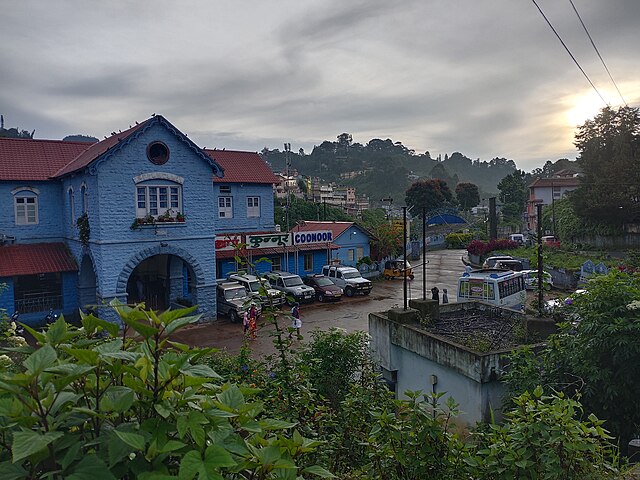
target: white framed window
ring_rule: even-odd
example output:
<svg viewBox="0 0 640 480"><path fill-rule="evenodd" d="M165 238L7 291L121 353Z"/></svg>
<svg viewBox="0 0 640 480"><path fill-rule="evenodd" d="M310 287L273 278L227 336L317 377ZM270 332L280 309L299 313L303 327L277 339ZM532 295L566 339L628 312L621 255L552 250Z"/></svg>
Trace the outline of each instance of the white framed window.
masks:
<svg viewBox="0 0 640 480"><path fill-rule="evenodd" d="M218 198L218 206L219 218L233 218L233 198L229 196L222 196Z"/></svg>
<svg viewBox="0 0 640 480"><path fill-rule="evenodd" d="M142 218L149 216L157 217L169 213L174 215L178 213L182 213L182 187L179 185L153 185L138 185L136 188L136 214L137 218Z"/></svg>
<svg viewBox="0 0 640 480"><path fill-rule="evenodd" d="M260 217L260 197L247 197L247 217Z"/></svg>
<svg viewBox="0 0 640 480"><path fill-rule="evenodd" d="M364 247L356 247L356 259L357 261L361 260L364 256Z"/></svg>
<svg viewBox="0 0 640 480"><path fill-rule="evenodd" d="M282 269L281 258L280 256L276 256L274 257L270 257L272 271L277 271Z"/></svg>
<svg viewBox="0 0 640 480"><path fill-rule="evenodd" d="M354 249L348 249L347 252L347 257L348 261L354 261Z"/></svg>
<svg viewBox="0 0 640 480"><path fill-rule="evenodd" d="M69 188L68 191L68 202L69 208L70 222L71 226L75 226L75 200L73 188Z"/></svg>
<svg viewBox="0 0 640 480"><path fill-rule="evenodd" d="M224 185L219 187L219 190L221 194L230 194L231 192L231 187L226 185Z"/></svg>
<svg viewBox="0 0 640 480"><path fill-rule="evenodd" d="M38 196L31 193L26 193L22 194L16 194L14 197L14 205L15 221L16 225L33 225L38 224L39 220L38 215Z"/></svg>

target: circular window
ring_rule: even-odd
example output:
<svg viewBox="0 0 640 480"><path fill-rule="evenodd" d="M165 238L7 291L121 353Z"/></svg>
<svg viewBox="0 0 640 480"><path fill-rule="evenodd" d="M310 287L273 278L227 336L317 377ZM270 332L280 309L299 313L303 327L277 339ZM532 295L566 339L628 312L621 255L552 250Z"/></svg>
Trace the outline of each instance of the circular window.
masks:
<svg viewBox="0 0 640 480"><path fill-rule="evenodd" d="M153 163L157 165L163 165L168 161L169 157L169 150L167 146L163 143L159 141L155 141L148 145L147 150L147 156L149 160Z"/></svg>

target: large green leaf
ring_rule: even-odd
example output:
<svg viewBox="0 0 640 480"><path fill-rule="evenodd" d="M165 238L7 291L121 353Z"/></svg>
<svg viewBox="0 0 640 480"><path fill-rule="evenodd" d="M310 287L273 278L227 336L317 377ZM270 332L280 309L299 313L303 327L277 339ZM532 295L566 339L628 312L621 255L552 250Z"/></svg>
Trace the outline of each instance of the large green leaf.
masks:
<svg viewBox="0 0 640 480"><path fill-rule="evenodd" d="M67 480L115 480L116 478L110 471L106 464L98 457L94 454L89 454L84 457L75 467L72 474L66 477Z"/></svg>
<svg viewBox="0 0 640 480"><path fill-rule="evenodd" d="M144 450L145 444L145 440L142 435L130 432L126 432L115 430L115 433L123 442L137 450Z"/></svg>
<svg viewBox="0 0 640 480"><path fill-rule="evenodd" d="M101 319L90 314L83 317L82 322L83 326L87 332L87 333L92 334L100 328L108 333L112 336L117 336L121 327L118 324Z"/></svg>
<svg viewBox="0 0 640 480"><path fill-rule="evenodd" d="M203 463L199 452L195 450L191 450L184 455L181 461L179 469L179 480L190 480L194 478L198 473L203 465Z"/></svg>
<svg viewBox="0 0 640 480"><path fill-rule="evenodd" d="M47 368L53 365L57 359L57 355L52 346L47 344L32 353L23 363L28 373L37 375Z"/></svg>
<svg viewBox="0 0 640 480"><path fill-rule="evenodd" d="M236 409L243 405L245 402L244 397L241 392L239 388L235 385L230 385L221 393L217 395L217 397L220 403L231 408Z"/></svg>
<svg viewBox="0 0 640 480"><path fill-rule="evenodd" d="M99 354L95 350L72 348L63 348L63 351L77 359L80 362L88 364L93 365L97 362Z"/></svg>
<svg viewBox="0 0 640 480"><path fill-rule="evenodd" d="M178 329L183 327L188 324L196 323L201 317L201 314L196 316L191 316L179 318L173 320L167 325L164 332L168 335L172 333Z"/></svg>
<svg viewBox="0 0 640 480"><path fill-rule="evenodd" d="M221 378L212 368L208 366L203 364L199 364L193 365L188 364L188 365L183 366L180 370L183 374L197 377L201 377L221 379Z"/></svg>
<svg viewBox="0 0 640 480"><path fill-rule="evenodd" d="M12 446L12 460L14 464L46 448L50 443L63 436L63 432L50 432L42 434L30 430L28 431L22 431L14 432Z"/></svg>
<svg viewBox="0 0 640 480"><path fill-rule="evenodd" d="M3 480L20 480L28 478L28 472L20 465L13 464L11 461L7 461L0 463L0 478Z"/></svg>
<svg viewBox="0 0 640 480"><path fill-rule="evenodd" d="M320 466L314 465L316 466L311 466L304 469L302 473L309 473L318 476L322 478L336 478L336 476L322 467Z"/></svg>
<svg viewBox="0 0 640 480"><path fill-rule="evenodd" d="M222 467L234 467L237 463L233 459L229 452L225 450L225 449L218 445L211 445L206 449L205 454L205 458L204 462L207 469Z"/></svg>

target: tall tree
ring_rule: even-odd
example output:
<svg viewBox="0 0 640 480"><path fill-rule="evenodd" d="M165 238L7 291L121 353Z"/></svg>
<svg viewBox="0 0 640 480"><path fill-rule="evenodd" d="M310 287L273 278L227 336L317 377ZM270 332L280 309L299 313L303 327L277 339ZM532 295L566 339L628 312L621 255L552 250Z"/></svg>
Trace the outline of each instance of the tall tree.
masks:
<svg viewBox="0 0 640 480"><path fill-rule="evenodd" d="M575 144L580 153L578 163L582 170L581 185L571 196L575 211L583 218L618 226L623 223L640 221L640 116L638 108L622 107L616 110L606 106L593 120L586 121L578 130L575 137Z"/></svg>
<svg viewBox="0 0 640 480"><path fill-rule="evenodd" d="M455 189L456 197L461 209L464 210L469 210L473 207L479 204L480 198L478 186L472 183L459 183Z"/></svg>
<svg viewBox="0 0 640 480"><path fill-rule="evenodd" d="M527 198L527 190L526 175L524 171L516 170L516 171L504 177L498 184L499 194L499 199L503 204L503 214L506 218L516 220L520 218L525 209Z"/></svg>
<svg viewBox="0 0 640 480"><path fill-rule="evenodd" d="M415 211L420 211L424 208L429 211L439 208L451 203L453 199L451 191L444 180L440 179L431 179L429 180L421 180L413 183L406 192L405 201L408 207L413 207Z"/></svg>

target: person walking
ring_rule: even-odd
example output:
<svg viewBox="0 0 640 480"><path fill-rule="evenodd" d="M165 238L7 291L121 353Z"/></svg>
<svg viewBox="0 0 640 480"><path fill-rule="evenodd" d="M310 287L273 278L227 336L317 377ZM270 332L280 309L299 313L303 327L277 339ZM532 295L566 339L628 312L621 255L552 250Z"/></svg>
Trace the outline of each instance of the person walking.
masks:
<svg viewBox="0 0 640 480"><path fill-rule="evenodd" d="M293 331L295 330L297 334L297 338L300 340L302 338L301 334L301 330L302 324L300 317L299 303L296 302L291 310L292 322L292 329L289 335L289 339L292 339Z"/></svg>
<svg viewBox="0 0 640 480"><path fill-rule="evenodd" d="M247 334L249 330L250 323L249 316L249 311L247 310L246 309L243 315L243 332L246 337L247 335Z"/></svg>
<svg viewBox="0 0 640 480"><path fill-rule="evenodd" d="M442 303L445 304L449 303L448 297L448 293L446 288L444 288L443 291L442 299Z"/></svg>
<svg viewBox="0 0 640 480"><path fill-rule="evenodd" d="M439 304L439 290L437 286L434 286L431 290L432 296L432 300L436 300Z"/></svg>
<svg viewBox="0 0 640 480"><path fill-rule="evenodd" d="M257 310L255 304L256 303L252 303L249 312L249 333L252 340L256 340L257 328Z"/></svg>

